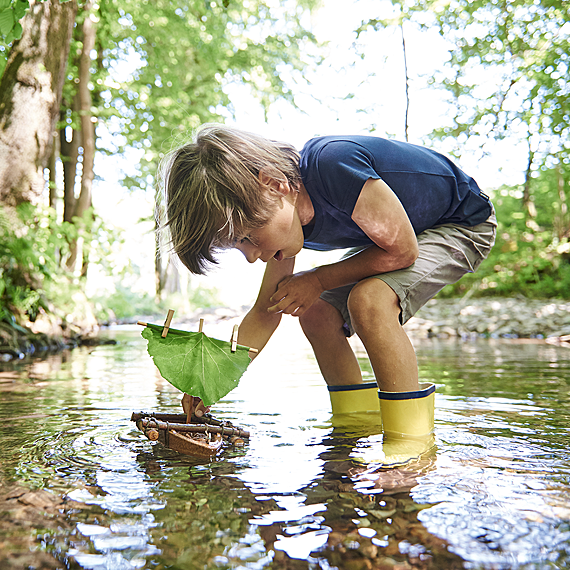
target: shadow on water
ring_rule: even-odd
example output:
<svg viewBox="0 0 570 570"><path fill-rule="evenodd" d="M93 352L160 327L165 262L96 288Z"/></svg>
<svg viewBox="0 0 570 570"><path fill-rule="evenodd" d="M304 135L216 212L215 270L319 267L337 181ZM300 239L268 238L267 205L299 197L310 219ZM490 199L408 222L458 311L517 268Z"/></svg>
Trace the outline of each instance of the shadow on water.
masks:
<svg viewBox="0 0 570 570"><path fill-rule="evenodd" d="M0 373L0 436L3 442L0 466L0 568L166 569L223 568L343 569L568 568L570 557L570 349L546 345L491 341L462 342L430 340L416 344L422 378L436 383L436 447L406 468L384 470L368 469L357 461L364 448L370 455L383 446L379 427L336 428L331 425L328 395L306 345L292 345L287 328L263 353L242 379L239 387L212 409L215 416L252 430L253 436L246 448L227 450L213 462L202 462L176 454L146 440L129 420L132 410L179 411L179 392L157 375L138 331L116 331L117 345L78 350L41 361L4 367Z"/></svg>

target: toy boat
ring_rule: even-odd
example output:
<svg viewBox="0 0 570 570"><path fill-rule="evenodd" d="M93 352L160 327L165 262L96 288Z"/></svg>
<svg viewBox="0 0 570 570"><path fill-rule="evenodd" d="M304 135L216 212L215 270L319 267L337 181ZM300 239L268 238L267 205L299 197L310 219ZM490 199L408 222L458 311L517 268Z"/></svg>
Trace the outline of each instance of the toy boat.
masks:
<svg viewBox="0 0 570 570"><path fill-rule="evenodd" d="M199 418L193 415L191 423L187 423L187 414L174 414L150 412L134 412L130 420L136 422L137 428L151 441L157 441L167 448L186 455L203 458L211 458L220 453L225 444L236 446L244 445L244 440L249 438L249 432L234 426L229 422L222 422L207 414Z"/></svg>

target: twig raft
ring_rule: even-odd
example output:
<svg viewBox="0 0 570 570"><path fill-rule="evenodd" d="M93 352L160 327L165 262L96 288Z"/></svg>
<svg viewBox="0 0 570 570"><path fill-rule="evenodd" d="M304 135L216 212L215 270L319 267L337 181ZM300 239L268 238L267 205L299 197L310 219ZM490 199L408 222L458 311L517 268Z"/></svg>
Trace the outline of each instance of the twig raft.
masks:
<svg viewBox="0 0 570 570"><path fill-rule="evenodd" d="M213 457L220 452L225 441L234 445L243 445L243 439L248 439L250 435L248 431L235 427L230 423L217 420L208 414L202 418L192 417L192 423L185 423L186 414L172 414L139 412L132 414L131 421L135 421L139 430L151 441L157 441L166 447L183 454L204 458Z"/></svg>
<svg viewBox="0 0 570 570"><path fill-rule="evenodd" d="M249 438L250 434L248 431L233 427L202 424L172 423L158 420L153 417L147 417L140 419L143 428L154 427L158 429L173 429L179 432L200 433L210 433L219 434L223 436L236 436L245 438Z"/></svg>

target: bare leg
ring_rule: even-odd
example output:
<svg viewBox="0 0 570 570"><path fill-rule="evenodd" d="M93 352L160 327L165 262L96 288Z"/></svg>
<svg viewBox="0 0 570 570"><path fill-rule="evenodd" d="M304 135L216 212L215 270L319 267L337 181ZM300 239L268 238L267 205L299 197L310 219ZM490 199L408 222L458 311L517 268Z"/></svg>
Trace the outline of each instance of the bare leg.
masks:
<svg viewBox="0 0 570 570"><path fill-rule="evenodd" d="M339 311L325 301L319 298L299 319L304 332L312 346L321 372L327 384L331 386L338 385L362 384L362 376L358 362L342 328L344 320Z"/></svg>
<svg viewBox="0 0 570 570"><path fill-rule="evenodd" d="M409 391L418 390L418 376L417 359L412 344L399 322L400 307L397 295L386 283L378 279L370 278L360 282L352 289L348 302L348 306L353 327L365 346L380 389L384 391Z"/></svg>

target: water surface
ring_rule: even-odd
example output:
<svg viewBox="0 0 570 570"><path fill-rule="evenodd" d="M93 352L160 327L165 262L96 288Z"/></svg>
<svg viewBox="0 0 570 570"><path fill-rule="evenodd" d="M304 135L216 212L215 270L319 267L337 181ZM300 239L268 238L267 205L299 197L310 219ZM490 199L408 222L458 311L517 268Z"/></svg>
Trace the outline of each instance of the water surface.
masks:
<svg viewBox="0 0 570 570"><path fill-rule="evenodd" d="M1 488L8 493L15 485L44 490L66 500L46 516L19 514L2 520L0 566L50 568L123 569L282 568L286 569L459 568L568 568L570 556L570 349L546 344L483 340L465 342L433 340L416 342L422 379L436 383L436 448L408 468L359 475L351 459L365 451L368 458L382 447L381 432L372 425L348 430L332 426L327 392L307 344L291 340L294 325L286 324L250 368L237 388L213 408L213 415L251 430L252 438L243 449L229 449L211 463L180 456L146 440L129 420L132 410L179 411L180 393L157 374L138 330L109 331L120 343L78 350L29 364L5 365L0 377ZM205 332L220 338L230 337L232 324L220 322ZM32 553L24 538L34 543Z"/></svg>

